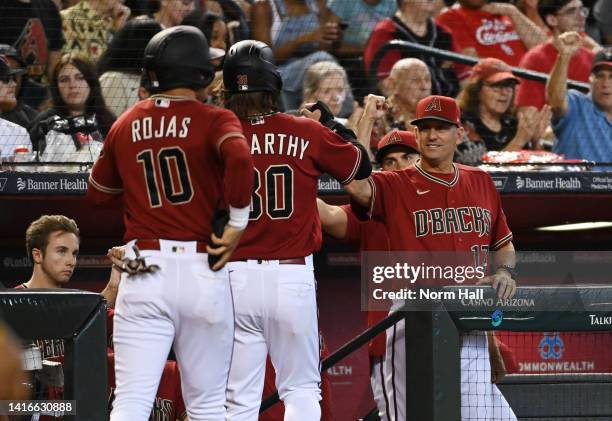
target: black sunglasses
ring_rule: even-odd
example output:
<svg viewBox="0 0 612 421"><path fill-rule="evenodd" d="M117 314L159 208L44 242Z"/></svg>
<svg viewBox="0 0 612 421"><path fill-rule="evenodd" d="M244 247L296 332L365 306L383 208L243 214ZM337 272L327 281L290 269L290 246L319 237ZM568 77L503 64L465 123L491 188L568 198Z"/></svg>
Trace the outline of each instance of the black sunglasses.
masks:
<svg viewBox="0 0 612 421"><path fill-rule="evenodd" d="M17 80L17 76L19 75L13 74L9 74L11 75L0 76L0 82L2 82L6 84L8 84L11 80L16 82Z"/></svg>

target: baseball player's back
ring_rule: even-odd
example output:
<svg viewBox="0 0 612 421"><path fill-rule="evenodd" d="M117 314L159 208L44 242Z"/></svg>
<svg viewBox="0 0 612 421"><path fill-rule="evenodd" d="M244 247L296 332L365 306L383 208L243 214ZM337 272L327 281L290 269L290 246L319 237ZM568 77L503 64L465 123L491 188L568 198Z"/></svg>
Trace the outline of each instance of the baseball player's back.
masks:
<svg viewBox="0 0 612 421"><path fill-rule="evenodd" d="M317 177L325 171L343 183L349 182L355 175L360 157L356 148L316 121L292 116L280 112L242 122L243 131L251 148L255 169L255 181L248 226L232 259L237 260L260 258L267 259L283 259L307 256L320 248L322 237L316 199L318 188Z"/></svg>
<svg viewBox="0 0 612 421"><path fill-rule="evenodd" d="M224 139L241 133L241 129L235 116L229 111L206 105L194 100L159 95L139 102L122 116L109 132L103 152L91 176L91 181L100 191L123 192L126 224L125 240L162 238L185 241L208 241L211 231L210 224L215 208L223 206L222 187L223 167L218 150Z"/></svg>

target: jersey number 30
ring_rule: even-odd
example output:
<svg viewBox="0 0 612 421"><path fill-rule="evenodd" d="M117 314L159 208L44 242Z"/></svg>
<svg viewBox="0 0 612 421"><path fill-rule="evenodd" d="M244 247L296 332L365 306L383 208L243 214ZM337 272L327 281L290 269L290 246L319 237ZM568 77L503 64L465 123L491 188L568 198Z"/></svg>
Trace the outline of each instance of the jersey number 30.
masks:
<svg viewBox="0 0 612 421"><path fill-rule="evenodd" d="M193 196L193 190L189 176L189 171L184 151L181 148L175 147L160 149L156 157L151 149L143 150L137 157L138 161L142 163L144 167L144 171L150 205L153 209L162 205L161 194L157 174L161 174L161 179L165 198L171 203L175 205L190 202Z"/></svg>
<svg viewBox="0 0 612 421"><path fill-rule="evenodd" d="M261 171L255 169L254 191L251 202L251 210L249 216L249 220L256 220L260 218L264 209L267 215L272 219L287 219L293 214L293 171L291 167L287 165L272 165L267 168L262 177Z"/></svg>

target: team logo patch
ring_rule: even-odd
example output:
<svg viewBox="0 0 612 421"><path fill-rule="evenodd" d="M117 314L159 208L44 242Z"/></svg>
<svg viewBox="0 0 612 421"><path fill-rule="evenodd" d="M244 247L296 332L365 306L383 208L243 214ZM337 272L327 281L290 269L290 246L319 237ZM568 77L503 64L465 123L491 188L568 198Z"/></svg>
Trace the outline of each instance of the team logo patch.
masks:
<svg viewBox="0 0 612 421"><path fill-rule="evenodd" d="M396 143L401 143L403 140L398 132L399 131L393 131L390 135L388 141L387 139L387 144Z"/></svg>
<svg viewBox="0 0 612 421"><path fill-rule="evenodd" d="M429 103L425 109L425 111L436 111L441 112L442 110L441 104L439 98L433 98L431 102Z"/></svg>
<svg viewBox="0 0 612 421"><path fill-rule="evenodd" d="M238 90L242 91L247 90L248 90L248 76L246 75L237 75L237 78Z"/></svg>

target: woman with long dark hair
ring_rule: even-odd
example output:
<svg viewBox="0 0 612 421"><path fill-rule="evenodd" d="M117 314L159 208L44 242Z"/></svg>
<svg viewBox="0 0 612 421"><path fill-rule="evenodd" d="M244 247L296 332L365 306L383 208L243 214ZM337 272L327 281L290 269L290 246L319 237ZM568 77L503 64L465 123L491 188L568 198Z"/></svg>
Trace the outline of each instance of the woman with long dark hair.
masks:
<svg viewBox="0 0 612 421"><path fill-rule="evenodd" d="M51 99L52 105L50 109L39 114L32 126L30 133L34 148L38 150L40 162L92 162L96 160L102 148L102 143L115 118L105 105L94 64L83 58L71 55L64 55L55 67L50 84ZM66 170L71 167L58 167L62 170Z"/></svg>
<svg viewBox="0 0 612 421"><path fill-rule="evenodd" d="M150 39L162 29L159 23L152 19L136 19L130 21L120 30L115 35L108 48L98 63L98 69L99 79L104 100L109 109L117 116L119 116L138 101L138 92L143 64L144 50Z"/></svg>

